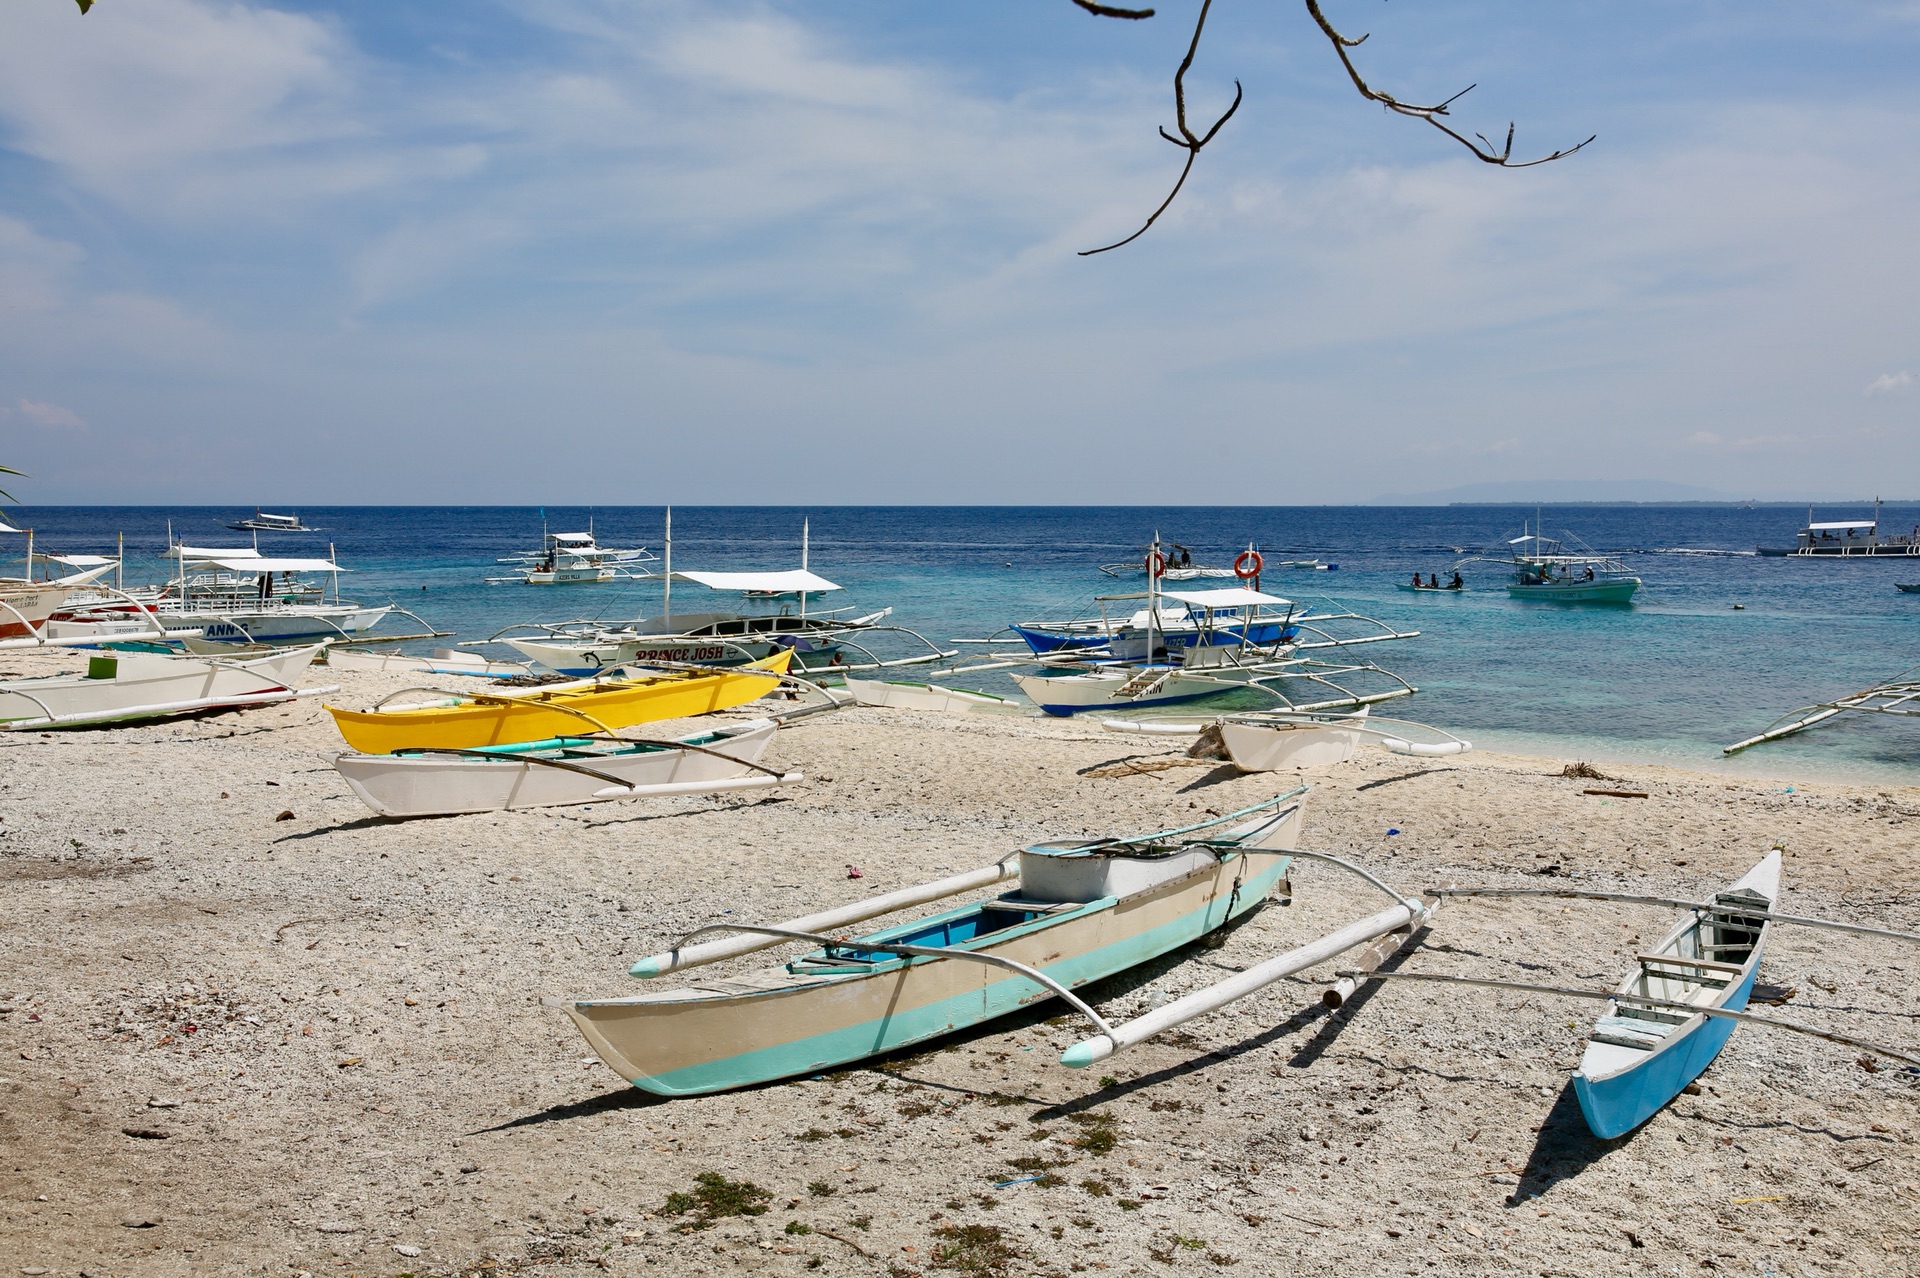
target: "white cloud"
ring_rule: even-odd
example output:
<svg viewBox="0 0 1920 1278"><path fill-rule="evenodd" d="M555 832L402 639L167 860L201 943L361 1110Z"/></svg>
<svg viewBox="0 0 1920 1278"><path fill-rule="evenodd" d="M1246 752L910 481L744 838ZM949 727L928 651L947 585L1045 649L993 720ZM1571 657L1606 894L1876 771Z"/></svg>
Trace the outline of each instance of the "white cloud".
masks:
<svg viewBox="0 0 1920 1278"><path fill-rule="evenodd" d="M30 425L43 431L86 433L90 430L88 423L77 413L66 407L55 403L34 401L23 398L18 401L17 414Z"/></svg>
<svg viewBox="0 0 1920 1278"><path fill-rule="evenodd" d="M1881 395L1904 391L1913 384L1914 379L1910 372L1903 370L1892 374L1882 374L1872 380L1866 387L1863 393L1869 396Z"/></svg>

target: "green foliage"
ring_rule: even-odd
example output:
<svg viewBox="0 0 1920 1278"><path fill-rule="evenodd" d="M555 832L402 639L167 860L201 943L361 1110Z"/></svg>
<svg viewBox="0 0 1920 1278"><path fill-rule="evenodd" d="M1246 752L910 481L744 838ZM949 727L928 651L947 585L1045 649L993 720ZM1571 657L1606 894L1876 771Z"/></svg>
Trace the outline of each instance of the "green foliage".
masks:
<svg viewBox="0 0 1920 1278"><path fill-rule="evenodd" d="M722 1217L761 1215L768 1210L767 1203L773 1195L749 1181L731 1181L719 1173L710 1171L697 1174L692 1192L671 1192L661 1209L661 1214L671 1216L692 1214L693 1219L679 1228L684 1232L706 1229Z"/></svg>
<svg viewBox="0 0 1920 1278"><path fill-rule="evenodd" d="M978 1224L956 1225L943 1225L933 1232L938 1240L933 1251L935 1267L953 1269L978 1278L994 1278L1005 1273L1012 1262L1020 1258L1021 1252L1006 1240L1004 1230L999 1227Z"/></svg>

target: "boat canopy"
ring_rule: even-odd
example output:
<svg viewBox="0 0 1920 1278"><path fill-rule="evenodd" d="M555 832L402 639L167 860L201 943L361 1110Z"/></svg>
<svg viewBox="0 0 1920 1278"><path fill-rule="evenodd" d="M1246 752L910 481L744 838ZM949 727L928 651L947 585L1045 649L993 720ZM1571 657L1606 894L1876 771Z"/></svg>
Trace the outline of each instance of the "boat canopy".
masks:
<svg viewBox="0 0 1920 1278"><path fill-rule="evenodd" d="M551 540L558 543L591 545L594 541L594 534L587 532L578 532L576 533L553 533L549 535Z"/></svg>
<svg viewBox="0 0 1920 1278"><path fill-rule="evenodd" d="M0 533L21 533L25 531L14 527L0 520Z"/></svg>
<svg viewBox="0 0 1920 1278"><path fill-rule="evenodd" d="M803 591L811 593L839 590L843 588L803 568L772 572L715 572L681 571L672 574L676 578L700 584L716 590L777 594L797 593Z"/></svg>
<svg viewBox="0 0 1920 1278"><path fill-rule="evenodd" d="M117 562L114 558L95 555L38 555L37 558L45 562L53 562L81 569L113 564Z"/></svg>
<svg viewBox="0 0 1920 1278"><path fill-rule="evenodd" d="M345 571L329 560L308 558L266 558L257 556L249 557L210 559L198 563L238 573L257 575L308 572L332 572Z"/></svg>
<svg viewBox="0 0 1920 1278"><path fill-rule="evenodd" d="M188 546L183 544L171 548L166 556L210 562L217 560L250 559L260 558L258 549L253 547L209 548Z"/></svg>
<svg viewBox="0 0 1920 1278"><path fill-rule="evenodd" d="M1858 521L1820 522L1811 523L1807 526L1809 530L1816 531L1830 530L1871 529L1877 526L1877 520L1864 520Z"/></svg>
<svg viewBox="0 0 1920 1278"><path fill-rule="evenodd" d="M1215 609L1250 607L1262 605L1291 605L1293 601L1247 588L1227 588L1202 591L1159 591L1160 597L1185 604L1192 608Z"/></svg>

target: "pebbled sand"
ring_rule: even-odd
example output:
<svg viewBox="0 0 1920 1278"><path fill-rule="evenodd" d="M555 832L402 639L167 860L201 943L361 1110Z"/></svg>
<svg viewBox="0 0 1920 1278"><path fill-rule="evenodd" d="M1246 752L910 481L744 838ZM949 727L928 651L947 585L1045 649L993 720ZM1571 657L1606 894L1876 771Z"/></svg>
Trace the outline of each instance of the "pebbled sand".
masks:
<svg viewBox="0 0 1920 1278"><path fill-rule="evenodd" d="M1054 1063L1076 1027L1038 1014L829 1077L668 1104L623 1086L540 996L622 992L627 961L724 912L764 922L973 866L1041 837L1150 829L1247 804L1286 784L1207 765L1143 771L1104 766L1175 749L1080 723L854 710L793 725L768 756L811 779L770 797L696 798L400 823L373 820L324 761L340 745L318 704L306 702L160 725L0 739L0 1272L76 1275L514 1273L909 1275L951 1273L1280 1274L1911 1273L1920 1268L1920 1077L1805 1037L1743 1027L1702 1084L1628 1139L1603 1145L1587 1135L1566 1080L1596 1005L1501 991L1382 984L1337 1015L1318 1008L1318 979L1299 979L1080 1075ZM1787 909L1920 928L1920 789L1768 783L1654 767L1619 768L1648 801L1587 798L1556 761L1484 754L1420 761L1375 752L1311 777L1307 847L1353 855L1395 883L1542 884L1546 865L1599 887L1688 894L1719 887L1783 841ZM1540 901L1447 905L1411 967L1604 987L1671 922L1662 910ZM1778 1014L1920 1052L1920 949L1808 931L1778 931L1761 979L1799 991ZM1111 1013L1133 1013L1378 908L1357 881L1302 863L1291 906L1270 906L1213 948L1197 948L1093 990ZM706 1171L764 1187L766 1211L682 1234L662 1205ZM315 671L358 705L410 678ZM4 653L0 668L24 674L74 664L71 656Z"/></svg>

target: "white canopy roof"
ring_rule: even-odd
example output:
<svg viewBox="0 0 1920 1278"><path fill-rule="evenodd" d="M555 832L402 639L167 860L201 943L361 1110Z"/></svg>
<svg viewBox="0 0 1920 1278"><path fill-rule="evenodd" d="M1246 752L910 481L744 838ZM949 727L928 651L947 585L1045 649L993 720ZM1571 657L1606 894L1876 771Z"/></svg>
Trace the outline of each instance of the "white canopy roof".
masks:
<svg viewBox="0 0 1920 1278"><path fill-rule="evenodd" d="M105 565L111 565L117 562L113 558L95 555L41 555L36 557L44 561L61 563L75 568L88 568Z"/></svg>
<svg viewBox="0 0 1920 1278"><path fill-rule="evenodd" d="M259 551L253 547L210 548L188 546L183 544L174 547L167 552L168 557L205 560L259 558Z"/></svg>
<svg viewBox="0 0 1920 1278"><path fill-rule="evenodd" d="M22 533L24 530L19 529L7 524L2 520L0 520L0 533Z"/></svg>
<svg viewBox="0 0 1920 1278"><path fill-rule="evenodd" d="M556 542L584 544L594 542L594 535L589 532L575 532L573 533L554 533L550 534L551 539Z"/></svg>
<svg viewBox="0 0 1920 1278"><path fill-rule="evenodd" d="M1867 528L1874 528L1878 522L1873 520L1856 521L1826 522L1809 523L1808 528L1812 530L1837 530Z"/></svg>
<svg viewBox="0 0 1920 1278"><path fill-rule="evenodd" d="M1266 604L1289 605L1293 601L1246 588L1226 588L1201 591L1176 591L1164 590L1160 592L1162 598L1177 601L1192 607L1214 609L1248 607Z"/></svg>
<svg viewBox="0 0 1920 1278"><path fill-rule="evenodd" d="M789 593L834 591L842 588L806 569L773 572L675 572L675 577L720 590L780 594Z"/></svg>
<svg viewBox="0 0 1920 1278"><path fill-rule="evenodd" d="M328 560L305 558L266 558L257 556L253 557L210 559L201 562L208 565L234 572L254 575L308 572L327 572L344 571Z"/></svg>

